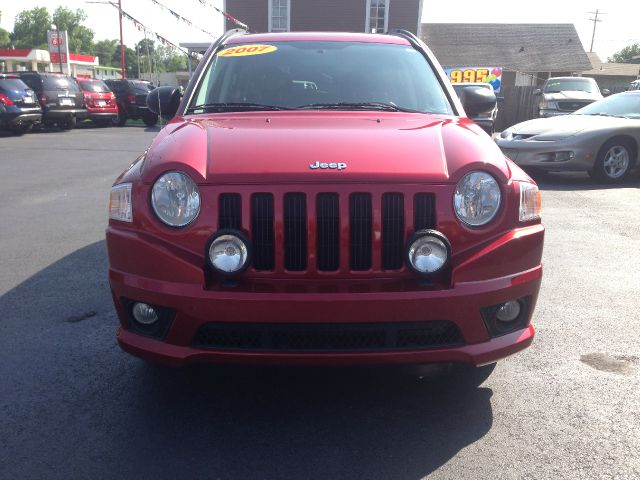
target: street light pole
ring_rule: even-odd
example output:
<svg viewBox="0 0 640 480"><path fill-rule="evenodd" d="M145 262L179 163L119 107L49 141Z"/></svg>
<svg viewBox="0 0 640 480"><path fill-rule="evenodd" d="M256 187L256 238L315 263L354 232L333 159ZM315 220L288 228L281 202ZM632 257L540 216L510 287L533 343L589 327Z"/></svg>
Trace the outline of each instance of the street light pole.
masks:
<svg viewBox="0 0 640 480"><path fill-rule="evenodd" d="M120 42L121 64L121 75L123 79L127 79L126 78L125 53L123 40L122 25L122 13L121 0L118 0L119 20L120 26L119 24L120 32Z"/></svg>

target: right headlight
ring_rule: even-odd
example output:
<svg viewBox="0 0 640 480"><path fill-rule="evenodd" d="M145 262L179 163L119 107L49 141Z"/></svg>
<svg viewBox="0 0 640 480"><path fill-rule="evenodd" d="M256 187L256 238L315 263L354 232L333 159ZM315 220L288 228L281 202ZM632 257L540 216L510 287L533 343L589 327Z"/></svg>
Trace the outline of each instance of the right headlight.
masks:
<svg viewBox="0 0 640 480"><path fill-rule="evenodd" d="M152 191L152 206L155 213L162 222L172 227L183 227L193 222L198 215L200 210L200 197L198 189L195 183L189 176L181 172L176 171L172 171L164 174L154 183Z"/></svg>
<svg viewBox="0 0 640 480"><path fill-rule="evenodd" d="M456 186L454 197L454 208L456 215L460 221L469 226L474 227L483 226L492 220L498 212L501 201L501 191L498 183L493 176L485 172L479 171L475 171L467 174L460 180Z"/></svg>

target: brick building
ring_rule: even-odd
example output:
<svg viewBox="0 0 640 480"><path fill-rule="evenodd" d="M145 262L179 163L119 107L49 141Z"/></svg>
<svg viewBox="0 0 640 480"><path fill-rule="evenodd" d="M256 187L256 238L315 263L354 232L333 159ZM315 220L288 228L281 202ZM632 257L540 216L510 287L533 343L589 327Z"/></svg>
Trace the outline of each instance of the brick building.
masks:
<svg viewBox="0 0 640 480"><path fill-rule="evenodd" d="M253 32L313 31L378 32L401 28L419 34L423 0L249 0L225 0L224 10L248 25ZM227 20L225 26L226 31L236 26Z"/></svg>

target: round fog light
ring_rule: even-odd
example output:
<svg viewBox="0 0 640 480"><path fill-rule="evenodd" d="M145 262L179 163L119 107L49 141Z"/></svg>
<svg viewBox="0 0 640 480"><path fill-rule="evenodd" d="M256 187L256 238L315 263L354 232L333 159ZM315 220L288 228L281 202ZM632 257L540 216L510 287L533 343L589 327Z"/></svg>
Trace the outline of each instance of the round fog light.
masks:
<svg viewBox="0 0 640 480"><path fill-rule="evenodd" d="M449 243L444 235L434 230L424 230L416 232L410 240L407 252L407 257L408 263L411 269L420 274L432 274L441 270L446 264L450 255L450 248Z"/></svg>
<svg viewBox="0 0 640 480"><path fill-rule="evenodd" d="M224 275L236 274L241 272L246 269L248 265L249 253L247 246L247 242L241 237L237 231L233 233L220 233L212 239L208 248L208 256L210 264L214 270Z"/></svg>
<svg viewBox="0 0 640 480"><path fill-rule="evenodd" d="M504 322L510 322L515 320L519 317L521 310L520 302L513 300L506 302L500 307L496 313L497 320Z"/></svg>
<svg viewBox="0 0 640 480"><path fill-rule="evenodd" d="M150 325L154 323L158 320L158 315L155 309L151 306L145 303L138 302L134 304L132 312L134 319L141 324L146 325Z"/></svg>

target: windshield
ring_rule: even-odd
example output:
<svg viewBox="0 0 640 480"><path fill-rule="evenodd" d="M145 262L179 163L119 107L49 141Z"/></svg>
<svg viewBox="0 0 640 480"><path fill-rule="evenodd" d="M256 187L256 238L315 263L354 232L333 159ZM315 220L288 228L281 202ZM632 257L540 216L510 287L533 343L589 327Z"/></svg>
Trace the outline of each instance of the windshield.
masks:
<svg viewBox="0 0 640 480"><path fill-rule="evenodd" d="M640 94L631 93L633 94L617 94L595 102L574 112L573 114L588 115L623 116L623 117L640 119Z"/></svg>
<svg viewBox="0 0 640 480"><path fill-rule="evenodd" d="M79 81L81 88L86 91L100 93L105 93L111 91L103 81Z"/></svg>
<svg viewBox="0 0 640 480"><path fill-rule="evenodd" d="M55 76L43 75L43 82L44 90L66 90L76 92L80 91L78 86L76 82L72 78L64 76Z"/></svg>
<svg viewBox="0 0 640 480"><path fill-rule="evenodd" d="M563 91L581 91L591 93L597 93L598 91L597 85L594 80L582 78L573 78L569 79L554 79L547 82L544 88L544 93L555 93Z"/></svg>
<svg viewBox="0 0 640 480"><path fill-rule="evenodd" d="M194 108L198 105L215 105L230 110L243 110L242 106L255 110L274 109L269 107L318 109L331 108L343 110L368 109L404 110L452 115L452 109L431 67L422 55L410 46L372 43L340 42L275 42L267 45L259 44L232 45L219 52L212 60L189 108L197 113L211 110Z"/></svg>

